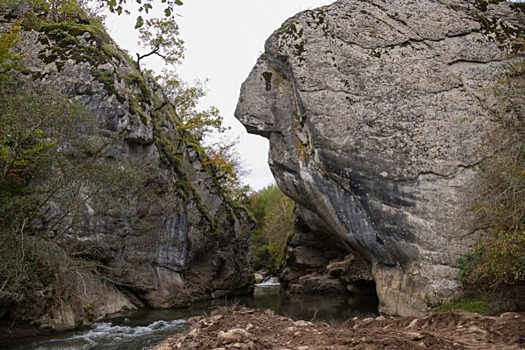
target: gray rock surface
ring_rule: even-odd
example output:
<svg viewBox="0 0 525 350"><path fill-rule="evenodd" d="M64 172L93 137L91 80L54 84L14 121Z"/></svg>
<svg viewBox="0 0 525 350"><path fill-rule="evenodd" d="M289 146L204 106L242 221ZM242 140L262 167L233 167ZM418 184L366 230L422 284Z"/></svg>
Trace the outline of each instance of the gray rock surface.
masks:
<svg viewBox="0 0 525 350"><path fill-rule="evenodd" d="M495 102L494 87L515 58L525 30L521 6L503 2L439 0L399 1L364 0L340 0L329 6L301 13L285 22L266 42L264 52L242 86L236 116L250 131L270 139L270 166L280 188L300 205L300 215L312 230L323 234L370 264L380 300L380 311L388 314L419 315L457 293L460 286L456 261L484 233L475 225L472 213L466 210L470 188L479 173L479 165L492 151L481 146L493 126L491 118Z"/></svg>
<svg viewBox="0 0 525 350"><path fill-rule="evenodd" d="M284 268L280 276L281 285L287 293L306 294L338 294L350 292L361 293L360 290L369 292L374 286L369 264L355 257L337 244L337 237L328 238L323 233L309 231L299 223L297 232L288 244Z"/></svg>
<svg viewBox="0 0 525 350"><path fill-rule="evenodd" d="M178 116L155 85L139 72L136 66L97 25L84 23L38 24L30 21L36 28L25 27L15 48L24 56L20 63L24 68L23 72L12 71L13 76L22 82L63 94L73 100L79 101L95 116L100 134L114 141L106 146L107 155L149 171L142 188L128 188L129 206L120 218L109 206L106 212L97 211L97 203L85 204L90 219L82 228L69 230L60 236L45 223L60 214L50 208L39 227L49 237L55 240L72 255L97 266L95 275L91 271L71 272L70 281L80 298L57 304L43 298L27 299L21 302L15 317L32 320L38 319L42 327L64 329L117 312L144 306L162 308L181 306L196 300L222 296L228 293L247 292L252 288L253 275L247 259L247 235L253 224L245 211L231 204L215 177L214 169L204 161L197 140L185 137L175 126ZM18 17L24 17L26 10L17 9L23 12L9 11L0 16L0 29L5 30Z"/></svg>

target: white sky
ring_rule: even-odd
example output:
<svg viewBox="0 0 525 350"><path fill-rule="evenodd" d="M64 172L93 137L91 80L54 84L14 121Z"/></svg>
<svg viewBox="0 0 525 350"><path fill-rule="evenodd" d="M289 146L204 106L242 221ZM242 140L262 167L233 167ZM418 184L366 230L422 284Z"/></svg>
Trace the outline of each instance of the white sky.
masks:
<svg viewBox="0 0 525 350"><path fill-rule="evenodd" d="M221 111L225 125L232 127L232 134L240 136L238 149L242 159L242 164L250 173L243 181L256 190L274 182L267 163L268 151L268 141L260 136L247 134L244 128L233 116L239 95L240 87L264 49L264 42L274 30L278 29L283 22L300 11L330 4L332 0L186 0L183 6L177 7L177 20L182 38L185 42L185 59L178 69L179 74L184 81L190 82L208 79L206 86L208 94L201 102L202 107L215 106ZM136 52L145 52L137 46L137 33L133 29L135 16L108 17L106 24L114 40L134 57ZM162 66L154 67L148 66L160 72ZM159 9L162 5L156 2Z"/></svg>

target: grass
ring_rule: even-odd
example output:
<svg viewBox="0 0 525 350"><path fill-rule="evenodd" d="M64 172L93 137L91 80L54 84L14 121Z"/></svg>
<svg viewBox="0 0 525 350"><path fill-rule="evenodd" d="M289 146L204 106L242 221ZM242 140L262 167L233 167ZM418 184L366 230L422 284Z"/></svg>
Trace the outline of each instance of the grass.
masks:
<svg viewBox="0 0 525 350"><path fill-rule="evenodd" d="M462 310L470 312L477 313L483 315L487 315L487 304L484 300L478 299L472 299L466 298L468 299L457 299L441 305L433 310L436 313L444 313L449 311L458 310Z"/></svg>

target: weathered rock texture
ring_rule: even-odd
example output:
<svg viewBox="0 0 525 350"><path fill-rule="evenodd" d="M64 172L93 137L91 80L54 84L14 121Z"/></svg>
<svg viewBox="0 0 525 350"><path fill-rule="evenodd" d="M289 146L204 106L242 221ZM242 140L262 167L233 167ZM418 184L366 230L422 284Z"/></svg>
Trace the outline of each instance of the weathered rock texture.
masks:
<svg viewBox="0 0 525 350"><path fill-rule="evenodd" d="M296 225L298 230L288 244L286 253L285 266L280 276L281 285L285 291L294 294L339 294L343 293L362 294L369 294L373 293L374 284L369 265L346 250L321 233L309 231L301 222Z"/></svg>
<svg viewBox="0 0 525 350"><path fill-rule="evenodd" d="M340 0L329 6L299 14L289 20L267 40L264 52L242 87L236 115L249 131L270 139L270 166L281 189L300 205L300 214L311 229L331 239L370 263L380 302L380 311L391 314L412 315L424 314L432 306L455 294L459 287L456 259L483 234L475 225L472 214L465 210L469 189L479 173L478 165L492 152L482 146L492 126L491 109L495 102L493 88L506 71L523 41L523 15L518 5L497 1L422 1Z"/></svg>
<svg viewBox="0 0 525 350"><path fill-rule="evenodd" d="M247 259L246 235L252 225L245 211L232 205L219 184L197 141L176 128L178 117L173 107L167 105L161 92L139 72L135 63L117 47L98 24L87 21L48 23L26 19L17 49L24 57L20 63L24 68L22 72L12 71L13 76L24 82L32 81L33 86L43 86L81 102L96 117L100 131L114 140L106 151L114 158L134 163L153 170L143 189L129 189L130 203L129 211L123 219L108 213L90 213L91 219L82 230L71 230L61 237L54 237L55 231L46 232L47 237L55 238L72 255L96 266L96 275L89 271L68 271L73 291L81 298L63 301L59 293L50 297L58 303L49 303L49 298L23 299L25 314L15 311L14 317L40 320L43 325L56 329L71 328L76 324L127 309L143 306L159 308L180 306L196 300L250 290L253 278ZM4 30L18 17L24 17L29 9L19 8L5 12L0 24ZM149 194L137 201L138 192ZM47 230L44 221L40 229ZM87 205L85 210L94 210Z"/></svg>

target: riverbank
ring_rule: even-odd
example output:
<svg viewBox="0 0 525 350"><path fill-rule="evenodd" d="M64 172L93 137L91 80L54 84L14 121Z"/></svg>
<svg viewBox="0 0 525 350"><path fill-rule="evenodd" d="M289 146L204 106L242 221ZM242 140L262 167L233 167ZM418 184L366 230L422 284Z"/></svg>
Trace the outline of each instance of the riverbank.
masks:
<svg viewBox="0 0 525 350"><path fill-rule="evenodd" d="M185 321L195 316L208 315L214 310L222 306L241 305L249 308L260 309L270 309L279 315L295 319L310 320L314 317L316 321L338 324L356 316L360 318L377 317L377 297L370 295L335 295L328 297L309 295L289 295L280 293L279 285L255 285L254 295L231 298L222 298L203 302L193 303L186 308L153 310L141 309L107 319L101 320L86 328L72 332L43 335L42 331L30 326L26 330L34 333L18 333L24 330L20 323L12 324L6 321L4 330L0 327L0 349L5 350L56 349L57 343L64 348L75 348L92 347L108 349L139 350L159 344L176 332L189 330ZM7 339L2 339L4 335Z"/></svg>
<svg viewBox="0 0 525 350"><path fill-rule="evenodd" d="M321 322L295 321L289 318L276 315L271 310L257 310L239 306L215 308L209 315L192 318L188 321L191 327L190 332L175 335L156 347L155 350L190 349L248 349L252 350L265 349L295 350L358 349L368 350L379 349L494 349L522 350L525 346L525 316L517 313L506 313L496 317L483 316L463 311L453 311L421 318L389 318L381 317L349 320L340 325L331 325Z"/></svg>

